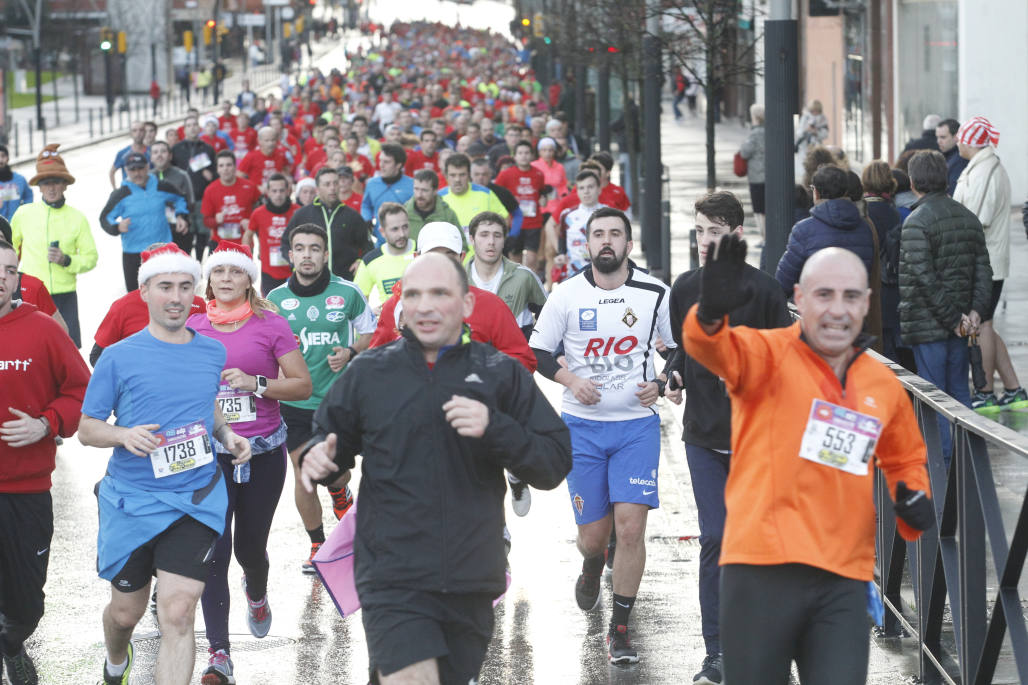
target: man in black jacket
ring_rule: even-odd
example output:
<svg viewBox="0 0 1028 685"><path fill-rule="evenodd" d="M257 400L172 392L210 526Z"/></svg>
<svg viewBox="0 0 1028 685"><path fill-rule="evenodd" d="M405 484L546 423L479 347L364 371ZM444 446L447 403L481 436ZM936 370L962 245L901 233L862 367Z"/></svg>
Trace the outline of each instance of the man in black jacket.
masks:
<svg viewBox="0 0 1028 685"><path fill-rule="evenodd" d="M339 201L339 173L335 168L324 166L316 173L317 196L311 204L300 208L293 214L282 240L281 252L284 259L289 260L290 231L297 226L305 224L314 224L325 229L329 235L330 268L332 273L348 281L352 281L362 255L373 249L368 224L358 212Z"/></svg>
<svg viewBox="0 0 1028 685"><path fill-rule="evenodd" d="M187 173L192 186L193 198L202 198L207 187L216 177L215 154L214 148L199 138L200 130L197 115L191 114L186 117L183 127L185 138L174 145L171 150L172 164ZM205 226L200 209L200 202L194 201L190 211L191 236L195 236L194 246L196 258L202 261L211 231ZM186 250L185 241L175 240L178 245ZM176 232L175 236L182 235Z"/></svg>
<svg viewBox="0 0 1028 685"><path fill-rule="evenodd" d="M967 406L972 405L968 384L969 360L966 336L977 333L991 296L992 270L980 221L972 212L947 195L947 164L939 151L919 151L909 160L908 169L912 189L918 199L902 227L898 277L900 293L899 316L902 341L913 349L919 375ZM939 422L944 460L949 463L951 442L949 422L940 414Z"/></svg>
<svg viewBox="0 0 1028 685"><path fill-rule="evenodd" d="M673 284L670 299L671 327L677 347L672 364L678 389L668 397L680 403L680 387L685 386L687 397L683 421L685 446L700 526L699 590L702 630L707 655L693 682L699 683L722 683L719 620L719 562L725 517L724 493L731 454L731 403L723 381L685 353L681 339L682 326L689 309L699 301L703 268L709 252L722 236L734 233L742 238L744 211L738 199L731 192L721 191L702 196L695 204L695 220L700 268L680 275ZM743 273L744 287L753 292L753 297L729 315L730 325L764 329L789 326L792 322L783 291L776 281L766 273L746 264Z"/></svg>
<svg viewBox="0 0 1028 685"><path fill-rule="evenodd" d="M452 259L431 253L414 260L402 279L405 325L402 340L359 354L333 386L314 416L315 435L300 462L302 483L310 490L313 482L336 485L347 480L359 451L362 455L355 552L355 576L368 646L372 682L470 683L477 678L493 628L492 600L506 589L503 531L504 468L537 489L554 489L572 467L569 431L521 365L486 344L470 341L470 331L462 322L475 305L464 270ZM404 422L396 423L396 409L403 408Z"/></svg>

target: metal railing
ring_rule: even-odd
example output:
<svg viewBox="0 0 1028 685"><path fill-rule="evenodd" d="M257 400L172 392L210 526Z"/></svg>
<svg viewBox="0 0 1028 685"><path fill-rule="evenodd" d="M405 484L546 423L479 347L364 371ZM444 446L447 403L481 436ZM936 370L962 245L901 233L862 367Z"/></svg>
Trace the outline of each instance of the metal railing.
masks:
<svg viewBox="0 0 1028 685"><path fill-rule="evenodd" d="M918 640L920 681L986 685L993 680L1001 653L1013 656L1019 681L1028 684L1028 631L1018 588L1028 548L1028 497L1023 493L1012 534L1004 526L989 449L1006 451L1015 459L1028 459L1028 438L977 414L920 377L878 355L878 359L889 365L909 394L927 449L929 475L938 524L914 543L906 543L898 536L892 501L881 473L876 476L875 496L878 515L876 543L878 578L887 609L883 635L898 636L906 630ZM949 464L944 457L938 417L944 417L952 438L953 458ZM905 557L909 558L911 585L903 583ZM913 607L905 606L903 591L912 591ZM952 641L947 631L946 606L951 611ZM988 591L989 572L995 573L996 590Z"/></svg>

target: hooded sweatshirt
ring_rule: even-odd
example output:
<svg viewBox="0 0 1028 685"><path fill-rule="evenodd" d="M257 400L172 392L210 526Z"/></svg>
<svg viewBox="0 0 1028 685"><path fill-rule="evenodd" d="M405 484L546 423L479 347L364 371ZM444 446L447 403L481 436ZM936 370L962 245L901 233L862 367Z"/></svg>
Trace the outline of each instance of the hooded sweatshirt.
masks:
<svg viewBox="0 0 1028 685"><path fill-rule="evenodd" d="M8 408L13 407L33 417L45 416L52 429L42 440L27 446L15 448L0 440L0 493L38 493L50 490L56 455L55 436L69 437L77 431L83 400L90 374L81 356L68 336L56 321L39 311L34 305L18 301L14 310L0 318L0 338L5 342L0 348L0 386L3 390L4 401L0 403L0 423L18 419Z"/></svg>
<svg viewBox="0 0 1028 685"><path fill-rule="evenodd" d="M794 286L798 281L806 260L816 252L826 247L841 247L854 252L863 262L870 275L875 251L871 228L863 219L855 204L846 198L837 198L824 201L812 208L810 218L800 221L793 227L786 250L778 264L775 277L785 290L787 296L791 296Z"/></svg>

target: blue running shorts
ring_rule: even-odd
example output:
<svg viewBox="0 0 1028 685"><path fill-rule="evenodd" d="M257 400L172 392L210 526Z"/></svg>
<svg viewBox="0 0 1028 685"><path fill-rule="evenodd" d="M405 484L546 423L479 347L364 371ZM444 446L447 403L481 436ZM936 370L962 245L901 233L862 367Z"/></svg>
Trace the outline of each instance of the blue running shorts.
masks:
<svg viewBox="0 0 1028 685"><path fill-rule="evenodd" d="M651 508L658 508L658 470L660 450L660 421L657 415L621 421L594 421L563 413L562 417L570 431L573 466L566 478L576 523L582 525L599 520L611 512L612 502L626 502L644 504Z"/></svg>

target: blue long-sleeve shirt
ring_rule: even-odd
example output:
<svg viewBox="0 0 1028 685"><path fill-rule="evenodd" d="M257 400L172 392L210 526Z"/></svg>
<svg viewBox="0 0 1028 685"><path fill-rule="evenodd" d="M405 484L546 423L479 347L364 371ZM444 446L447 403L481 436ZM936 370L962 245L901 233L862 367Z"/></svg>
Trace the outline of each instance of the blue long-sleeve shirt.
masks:
<svg viewBox="0 0 1028 685"><path fill-rule="evenodd" d="M414 189L412 177L401 175L399 179L388 185L379 175L367 180L361 207L361 214L364 219L377 227L377 216L379 207L385 202L389 201L404 204L413 196Z"/></svg>
<svg viewBox="0 0 1028 685"><path fill-rule="evenodd" d="M8 181L0 181L0 215L9 221L19 206L33 202L33 192L22 174L12 172L12 179Z"/></svg>
<svg viewBox="0 0 1028 685"><path fill-rule="evenodd" d="M165 209L170 205L176 216L188 216L188 211L185 198L179 194L174 186L151 175L147 180L145 188L128 181L111 193L109 199L100 216L101 225L107 233L121 237L123 253L138 254L155 242L170 242L172 238L171 229ZM131 218L128 232L120 233L118 229L119 219Z"/></svg>

